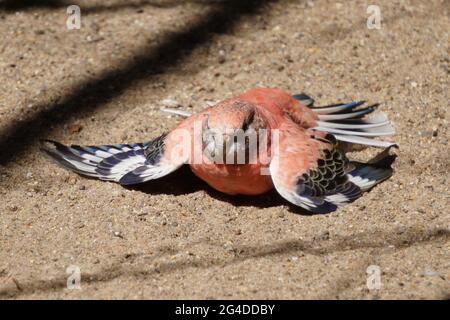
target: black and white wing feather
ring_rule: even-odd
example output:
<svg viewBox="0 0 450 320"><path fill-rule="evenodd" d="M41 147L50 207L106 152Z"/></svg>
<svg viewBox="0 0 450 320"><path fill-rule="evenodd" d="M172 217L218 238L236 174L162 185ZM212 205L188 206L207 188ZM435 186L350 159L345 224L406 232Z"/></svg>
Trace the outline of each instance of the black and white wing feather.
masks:
<svg viewBox="0 0 450 320"><path fill-rule="evenodd" d="M141 183L150 180L157 179L170 173L179 168L183 164L173 164L163 158L165 147L164 140L167 135L163 135L153 140L143 143L90 146L82 146L76 145L66 146L60 143L48 140L44 141L41 150L46 154L54 161L61 166L82 175L109 181L117 182L123 185L128 185Z"/></svg>

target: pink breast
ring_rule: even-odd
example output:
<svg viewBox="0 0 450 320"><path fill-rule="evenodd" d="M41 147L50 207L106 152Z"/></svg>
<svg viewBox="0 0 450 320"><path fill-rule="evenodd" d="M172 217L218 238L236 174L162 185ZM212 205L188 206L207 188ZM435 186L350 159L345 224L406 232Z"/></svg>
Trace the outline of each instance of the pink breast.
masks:
<svg viewBox="0 0 450 320"><path fill-rule="evenodd" d="M263 194L273 188L273 184L270 175L261 175L261 164L233 165L207 164L191 164L191 168L195 175L202 179L215 189L221 192L232 195L238 194L253 195Z"/></svg>

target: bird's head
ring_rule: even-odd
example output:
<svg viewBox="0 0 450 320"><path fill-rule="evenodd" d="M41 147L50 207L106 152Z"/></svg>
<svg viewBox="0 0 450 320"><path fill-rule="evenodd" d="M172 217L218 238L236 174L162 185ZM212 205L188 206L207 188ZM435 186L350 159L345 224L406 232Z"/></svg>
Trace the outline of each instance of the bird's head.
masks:
<svg viewBox="0 0 450 320"><path fill-rule="evenodd" d="M212 108L207 117L203 132L203 149L206 156L215 163L224 164L241 164L248 163L257 154L259 142L259 136L261 132L266 126L264 119L253 105L247 102L241 101L235 101L217 105Z"/></svg>

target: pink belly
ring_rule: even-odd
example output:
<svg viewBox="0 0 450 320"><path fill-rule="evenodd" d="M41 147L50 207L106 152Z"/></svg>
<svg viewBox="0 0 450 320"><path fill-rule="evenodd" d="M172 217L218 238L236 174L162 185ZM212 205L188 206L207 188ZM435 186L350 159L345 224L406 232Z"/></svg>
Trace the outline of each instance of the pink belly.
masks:
<svg viewBox="0 0 450 320"><path fill-rule="evenodd" d="M191 168L195 175L202 179L215 189L221 192L232 195L238 194L253 195L263 194L273 188L273 184L270 175L261 175L261 165L257 164L237 165L203 164L190 164Z"/></svg>

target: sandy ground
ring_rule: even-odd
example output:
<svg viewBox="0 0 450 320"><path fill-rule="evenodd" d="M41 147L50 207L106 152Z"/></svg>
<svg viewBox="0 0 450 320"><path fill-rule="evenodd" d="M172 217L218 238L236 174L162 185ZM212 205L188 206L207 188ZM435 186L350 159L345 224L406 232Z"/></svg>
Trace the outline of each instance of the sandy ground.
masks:
<svg viewBox="0 0 450 320"><path fill-rule="evenodd" d="M226 1L80 1L82 25L80 30L66 30L66 2L53 0L34 6L32 1L0 1L0 197L0 298L26 299L129 298L162 299L166 298L385 299L441 299L450 297L449 127L450 75L449 35L449 1L369 1L380 6L383 19L380 30L366 28L368 1L296 1ZM39 138L50 138L67 143L90 144L145 141L173 128L179 119L159 113L163 100L174 99L185 109L194 111L255 86L279 87L293 93L307 92L321 104L361 99L382 103L381 109L390 115L398 133L394 138L400 145L395 176L352 204L328 215L309 215L291 207L274 192L258 197L227 197L212 190L186 170L132 190L115 184L86 179L52 165L39 151ZM66 269L73 264L81 270L81 290L66 289ZM380 266L381 289L368 290L366 269L371 265ZM367 158L369 151L357 156Z"/></svg>

